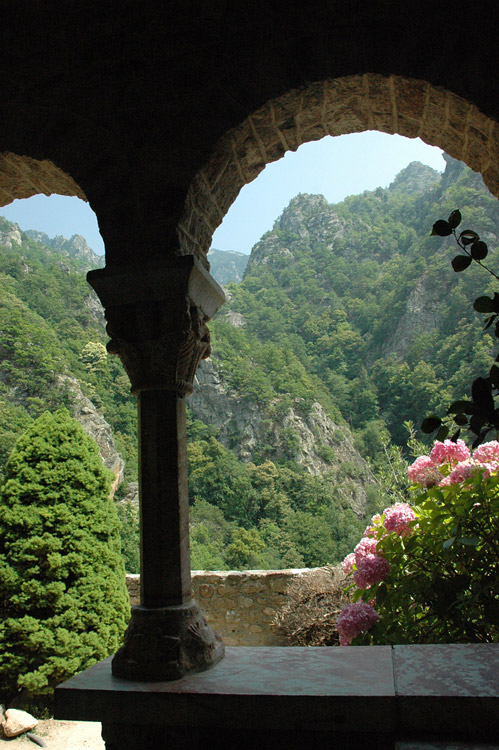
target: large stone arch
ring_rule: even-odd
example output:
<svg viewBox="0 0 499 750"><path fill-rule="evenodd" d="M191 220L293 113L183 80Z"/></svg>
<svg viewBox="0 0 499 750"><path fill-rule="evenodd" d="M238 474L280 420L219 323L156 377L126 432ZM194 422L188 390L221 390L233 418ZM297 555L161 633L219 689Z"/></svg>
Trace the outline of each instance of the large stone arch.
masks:
<svg viewBox="0 0 499 750"><path fill-rule="evenodd" d="M481 173L490 191L499 197L499 124L479 111L475 105L451 92L422 80L368 73L317 82L289 92L269 102L249 116L238 126L225 134L217 143L210 158L192 181L187 196L184 215L178 229L182 253L200 254L208 252L212 235L243 186L255 179L267 164L280 158L289 150L295 151L301 144L326 137L372 130L414 138L419 137L428 144L440 147L451 156L464 162L472 169Z"/></svg>

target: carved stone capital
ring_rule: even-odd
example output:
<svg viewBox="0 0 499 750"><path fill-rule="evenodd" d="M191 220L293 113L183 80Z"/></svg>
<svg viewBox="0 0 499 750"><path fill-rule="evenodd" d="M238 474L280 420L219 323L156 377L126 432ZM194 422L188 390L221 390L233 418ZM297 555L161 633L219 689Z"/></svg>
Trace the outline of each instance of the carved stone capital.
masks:
<svg viewBox="0 0 499 750"><path fill-rule="evenodd" d="M139 303L126 309L113 307L106 310L107 330L111 338L107 347L109 352L118 355L123 363L132 385L132 391L137 393L142 390L173 390L182 395L192 392L192 384L199 361L210 355L209 330L202 312L185 298L183 302L185 309L182 317L160 303Z"/></svg>
<svg viewBox="0 0 499 750"><path fill-rule="evenodd" d="M186 674L203 671L213 666L224 657L225 649L223 642L218 634L212 631L196 602L192 599L189 604L151 609L140 606L133 607L131 620L125 635L125 642L115 655L112 662L112 672L115 676L130 680L151 681L175 680Z"/></svg>
<svg viewBox="0 0 499 750"><path fill-rule="evenodd" d="M182 395L191 392L195 372L199 361L210 354L209 332L207 322L224 301L223 291L199 262L191 256L184 256L176 259L174 264L167 267L142 266L110 273L107 269L90 272L87 277L104 304L110 341L107 349L121 358L132 384L132 391L151 390L173 390Z"/></svg>

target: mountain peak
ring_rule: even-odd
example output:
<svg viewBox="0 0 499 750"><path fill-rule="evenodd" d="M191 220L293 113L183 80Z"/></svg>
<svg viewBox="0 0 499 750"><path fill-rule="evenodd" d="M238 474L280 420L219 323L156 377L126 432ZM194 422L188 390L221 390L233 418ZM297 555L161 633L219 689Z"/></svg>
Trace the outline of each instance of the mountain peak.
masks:
<svg viewBox="0 0 499 750"><path fill-rule="evenodd" d="M433 187L441 180L441 173L434 169L417 161L413 161L398 173L394 180L389 186L389 191L403 191L410 194L421 192Z"/></svg>
<svg viewBox="0 0 499 750"><path fill-rule="evenodd" d="M71 257L84 262L89 269L99 267L102 263L102 257L97 255L88 245L87 241L83 236L78 234L72 235L70 240L60 234L51 239L46 233L35 230L26 230L25 233L29 238L42 243L47 246L55 249L59 251L64 255Z"/></svg>

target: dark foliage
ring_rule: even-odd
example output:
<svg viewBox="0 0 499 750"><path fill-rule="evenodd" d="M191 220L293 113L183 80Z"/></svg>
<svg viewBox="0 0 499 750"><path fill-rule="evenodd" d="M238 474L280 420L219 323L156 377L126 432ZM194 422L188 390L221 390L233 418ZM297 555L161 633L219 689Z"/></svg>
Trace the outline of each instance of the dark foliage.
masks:
<svg viewBox="0 0 499 750"><path fill-rule="evenodd" d="M447 409L447 413L457 427L451 439L457 440L463 427L468 429L474 436L473 448L484 441L488 434L493 430L496 435L499 430L499 407L497 400L499 396L499 355L498 353L486 377L477 377L471 385L471 398L455 400ZM447 221L439 220L434 223L431 235L444 236L452 235L463 254L459 254L452 259L452 266L455 272L462 272L474 262L499 281L499 277L482 262L488 255L488 247L474 230L464 230L457 234L456 230L462 221L461 212L456 209L450 215ZM472 307L476 312L487 315L483 329L493 331L495 337L499 339L499 295L495 290L492 296L483 295L475 299ZM443 440L449 435L450 430L448 425L443 423L440 417L432 414L423 421L421 428L424 433L431 433L437 430L436 439Z"/></svg>

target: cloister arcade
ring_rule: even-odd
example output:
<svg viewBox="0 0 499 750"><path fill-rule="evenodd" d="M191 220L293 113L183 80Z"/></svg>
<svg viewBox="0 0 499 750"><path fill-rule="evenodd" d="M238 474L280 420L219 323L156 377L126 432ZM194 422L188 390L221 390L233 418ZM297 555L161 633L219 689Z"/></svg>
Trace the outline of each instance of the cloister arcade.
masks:
<svg viewBox="0 0 499 750"><path fill-rule="evenodd" d="M497 644L440 651L391 653L389 646L322 654L265 654L280 682L266 694L260 687L266 668L254 649L231 649L228 655L191 598L188 533L185 404L199 360L209 354L209 320L223 303L223 292L210 275L206 256L213 233L242 188L268 164L308 141L371 129L419 138L480 171L490 191L499 198L499 87L497 81L497 31L493 3L396 3L392 0L348 3L324 0L293 6L272 0L159 3L7 0L0 9L2 92L0 104L0 205L38 193L74 195L88 201L96 213L106 249L106 266L88 277L106 309L111 350L122 358L138 401L142 540L141 605L134 610L125 645L110 663L59 692L58 712L62 718L103 719L107 748L150 748L184 740L196 748L212 739L220 745L270 746L281 732L291 746L322 747L334 737L341 747L381 746L448 739L459 720L467 739L499 737L497 690L485 678L499 658ZM421 680L422 689L398 693L393 686L393 668ZM468 693L445 681L445 665L471 676ZM324 670L335 671L334 658L340 659L335 686L323 682ZM287 690L299 673L307 685ZM436 677L430 684L422 678L433 670Z"/></svg>

